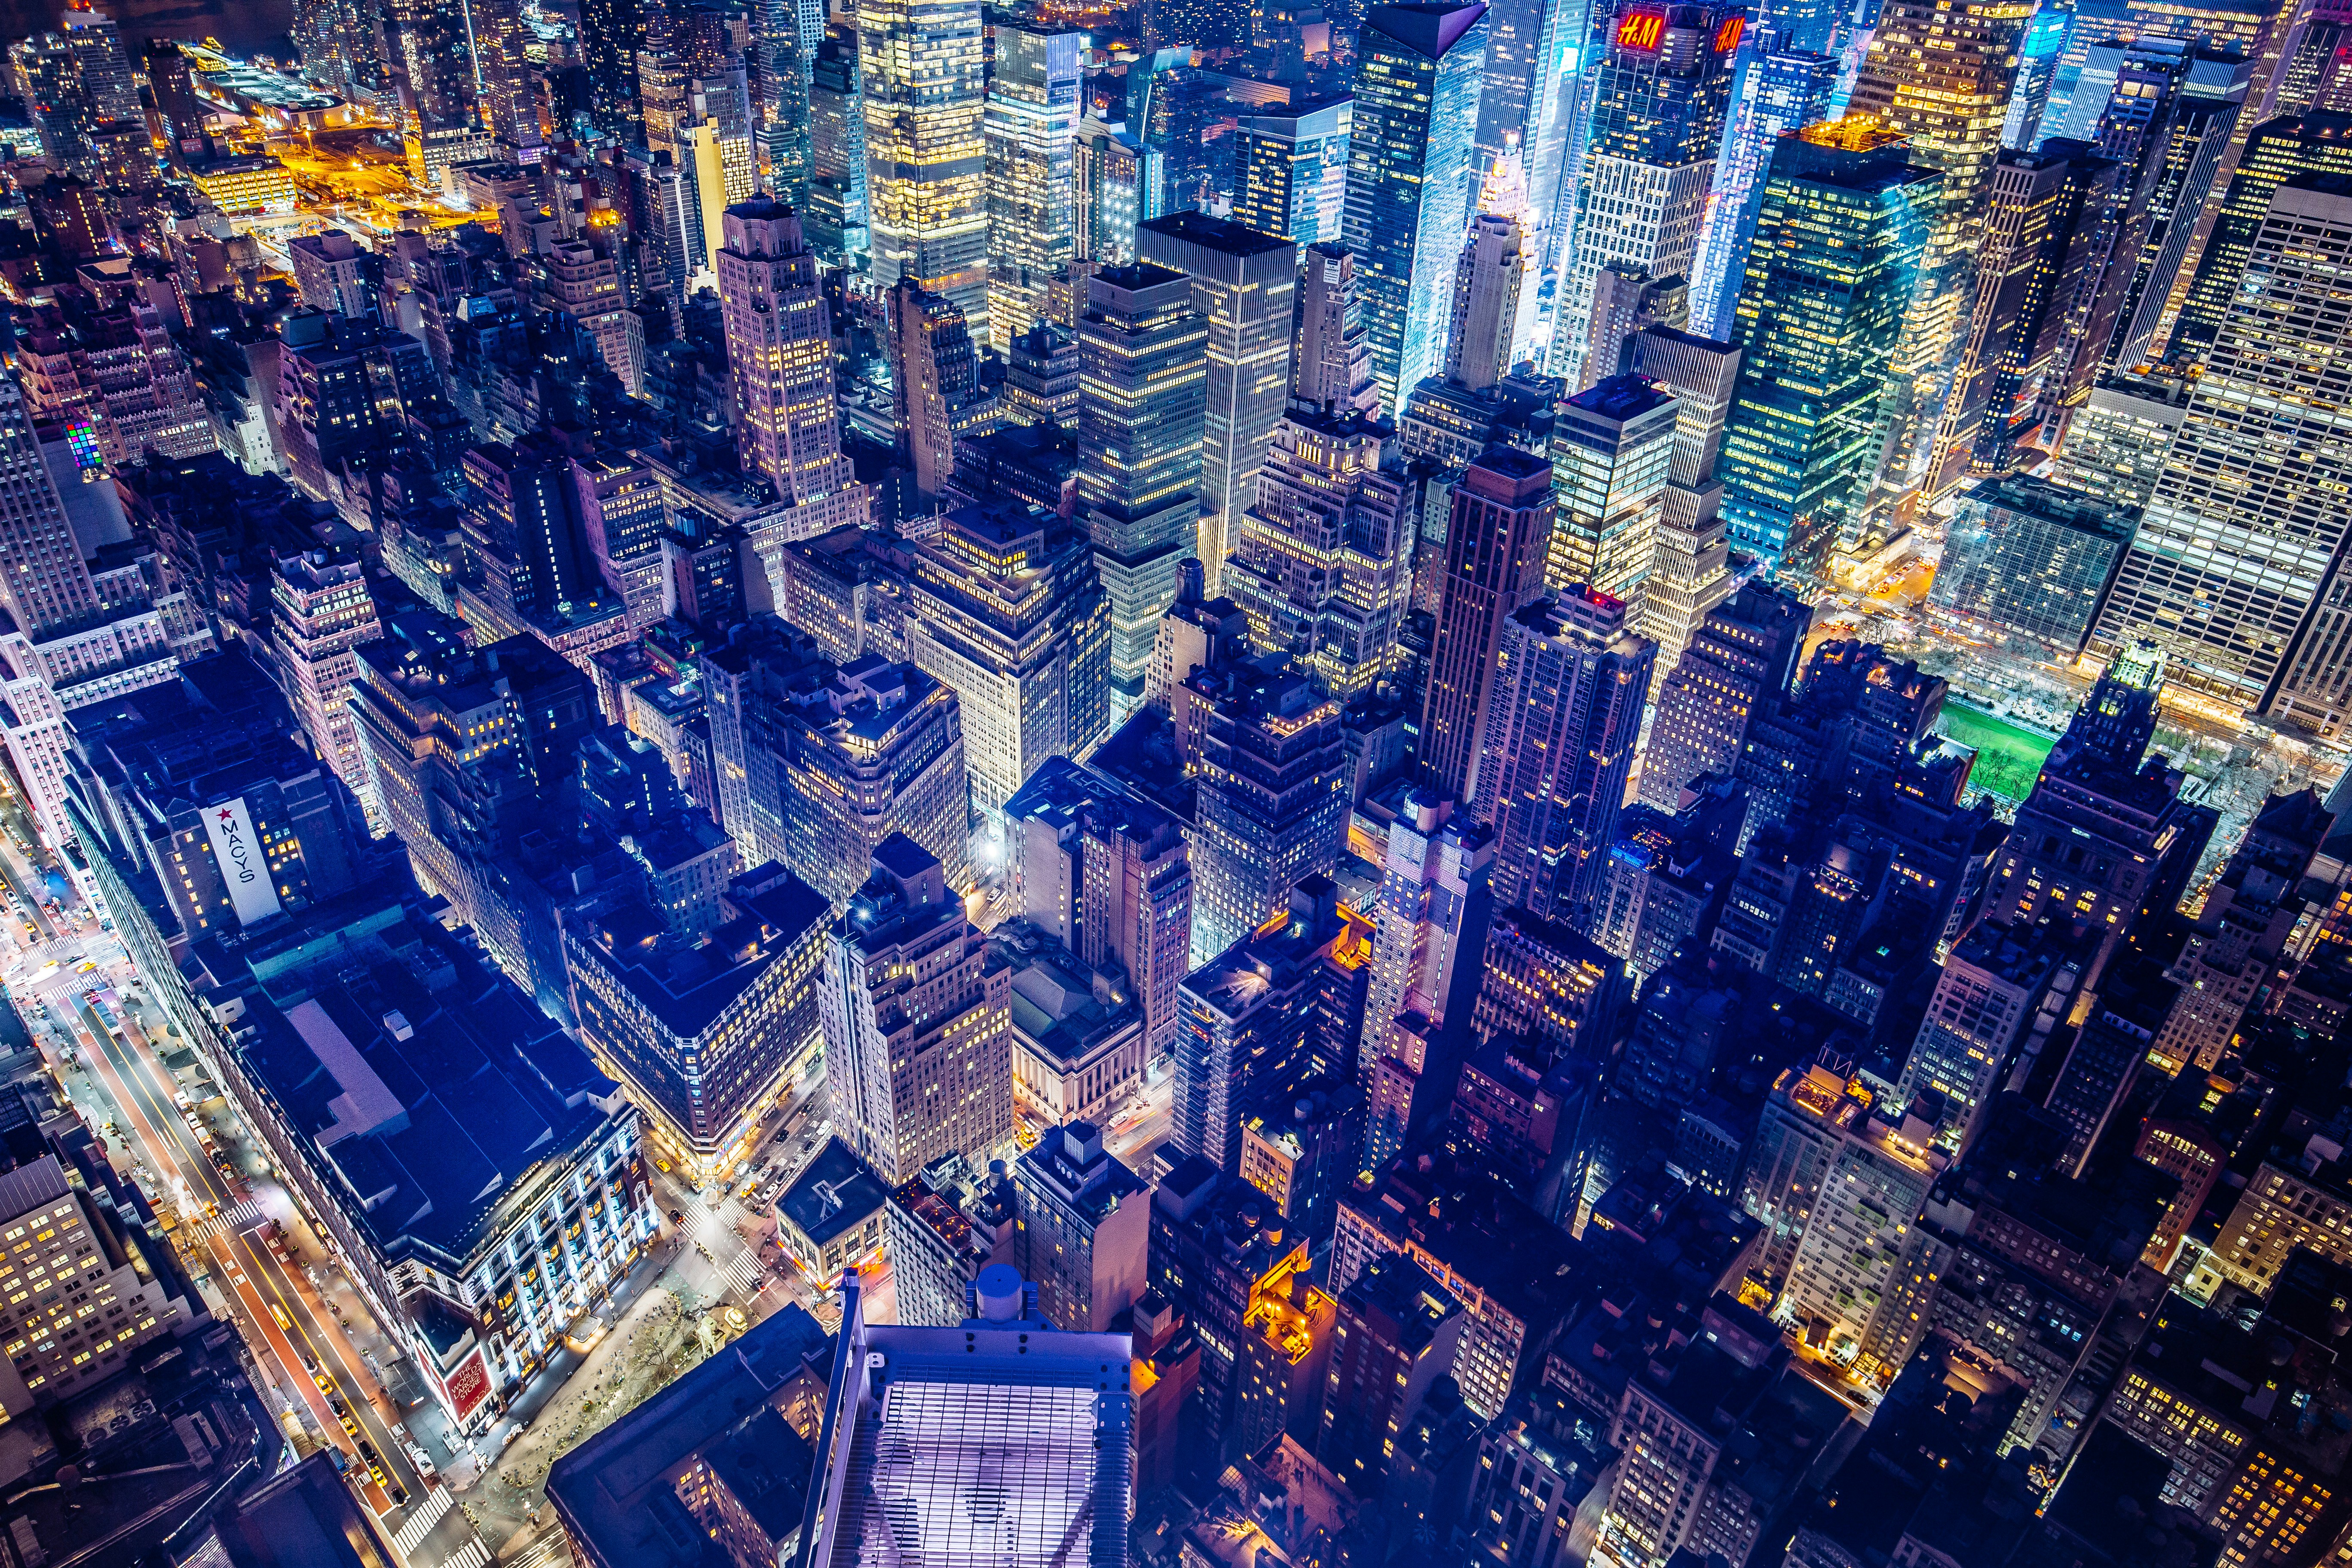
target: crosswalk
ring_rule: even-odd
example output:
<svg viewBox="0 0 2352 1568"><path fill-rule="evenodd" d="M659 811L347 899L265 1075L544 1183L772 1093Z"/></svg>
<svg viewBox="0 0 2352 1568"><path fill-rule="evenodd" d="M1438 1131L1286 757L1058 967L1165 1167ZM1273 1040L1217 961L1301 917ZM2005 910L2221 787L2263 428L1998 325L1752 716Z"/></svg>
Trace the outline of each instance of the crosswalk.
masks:
<svg viewBox="0 0 2352 1568"><path fill-rule="evenodd" d="M215 1239L257 1227L268 1218L266 1209L257 1200L248 1199L231 1209L196 1223L189 1228L194 1239L199 1245L208 1244Z"/></svg>
<svg viewBox="0 0 2352 1568"><path fill-rule="evenodd" d="M484 1568L493 1561L493 1554L478 1535L470 1535L456 1552L443 1562L441 1568Z"/></svg>
<svg viewBox="0 0 2352 1568"><path fill-rule="evenodd" d="M722 1271L738 1290L749 1292L756 1289L762 1280L762 1269L747 1250L737 1250L719 1265Z"/></svg>
<svg viewBox="0 0 2352 1568"><path fill-rule="evenodd" d="M425 1489L428 1495L394 1535L394 1543L404 1558L415 1550L454 1504L451 1494L446 1486Z"/></svg>

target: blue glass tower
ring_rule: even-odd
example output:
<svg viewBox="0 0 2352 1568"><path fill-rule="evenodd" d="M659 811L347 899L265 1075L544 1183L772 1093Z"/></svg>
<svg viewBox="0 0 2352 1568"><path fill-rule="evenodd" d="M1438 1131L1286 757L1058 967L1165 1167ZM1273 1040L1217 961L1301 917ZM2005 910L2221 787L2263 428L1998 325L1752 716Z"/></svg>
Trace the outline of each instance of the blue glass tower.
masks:
<svg viewBox="0 0 2352 1568"><path fill-rule="evenodd" d="M1841 63L1832 55L1795 49L1776 37L1768 39L1742 73L1737 121L1727 140L1708 221L1693 274L1692 315L1695 329L1706 337L1722 339L1739 290L1745 258L1753 238L1763 197L1766 173L1779 137L1825 119Z"/></svg>
<svg viewBox="0 0 2352 1568"><path fill-rule="evenodd" d="M1383 411L1394 415L1415 384L1442 369L1445 351L1455 269L1467 221L1486 39L1484 0L1465 4L1402 4L1376 6L1368 13L1360 37L1345 225L1346 244L1356 253L1374 376Z"/></svg>

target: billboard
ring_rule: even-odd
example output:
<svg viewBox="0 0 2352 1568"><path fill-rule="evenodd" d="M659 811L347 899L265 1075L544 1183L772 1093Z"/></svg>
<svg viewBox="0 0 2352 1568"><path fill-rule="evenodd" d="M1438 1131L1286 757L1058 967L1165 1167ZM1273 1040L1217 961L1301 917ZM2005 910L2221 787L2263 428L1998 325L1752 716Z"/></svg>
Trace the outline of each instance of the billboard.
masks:
<svg viewBox="0 0 2352 1568"><path fill-rule="evenodd" d="M280 907L266 857L256 835L246 802L241 796L208 807L204 816L218 871L240 921L248 924L280 911Z"/></svg>
<svg viewBox="0 0 2352 1568"><path fill-rule="evenodd" d="M478 1344L460 1363L445 1384L448 1405L457 1422L462 1424L491 1393L490 1380L483 1350Z"/></svg>

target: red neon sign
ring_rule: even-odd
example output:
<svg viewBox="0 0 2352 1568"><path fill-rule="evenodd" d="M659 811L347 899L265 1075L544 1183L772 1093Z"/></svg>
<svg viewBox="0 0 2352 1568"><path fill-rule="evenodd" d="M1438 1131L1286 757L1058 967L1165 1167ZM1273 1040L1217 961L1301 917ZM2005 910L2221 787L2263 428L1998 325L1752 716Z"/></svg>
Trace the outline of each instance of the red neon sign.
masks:
<svg viewBox="0 0 2352 1568"><path fill-rule="evenodd" d="M1665 18L1662 12L1626 12L1621 18L1615 39L1617 46L1622 48L1646 51L1656 50L1662 39Z"/></svg>
<svg viewBox="0 0 2352 1568"><path fill-rule="evenodd" d="M1719 26L1714 40L1714 51L1719 54L1729 54L1736 49L1743 35L1746 19L1744 16L1736 15L1725 19Z"/></svg>

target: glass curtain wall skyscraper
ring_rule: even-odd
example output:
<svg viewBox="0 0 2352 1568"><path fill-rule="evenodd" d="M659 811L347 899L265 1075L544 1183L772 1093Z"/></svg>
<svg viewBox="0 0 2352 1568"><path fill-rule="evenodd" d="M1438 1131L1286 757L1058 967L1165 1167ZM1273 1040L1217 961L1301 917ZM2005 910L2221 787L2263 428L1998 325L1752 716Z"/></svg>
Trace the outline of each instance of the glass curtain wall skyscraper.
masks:
<svg viewBox="0 0 2352 1568"><path fill-rule="evenodd" d="M1874 116L1909 140L1908 162L1944 176L1908 318L1895 345L1895 369L1907 390L1893 405L1882 478L1890 489L1923 475L1972 298L1975 253L1982 237L1986 198L2017 67L2019 45L2033 9L2032 0L1886 0L1849 103L1849 112Z"/></svg>
<svg viewBox="0 0 2352 1568"><path fill-rule="evenodd" d="M1393 417L1412 388L1444 364L1455 268L1470 208L1474 148L1486 42L1484 3L1460 5L1404 4L1376 6L1368 13L1360 37L1345 225L1345 242L1358 255L1360 285L1381 408Z"/></svg>
<svg viewBox="0 0 2352 1568"><path fill-rule="evenodd" d="M1595 80L1589 140L1577 186L1573 246L1559 289L1550 367L1576 390L1616 374L1616 365L1584 365L1597 275L1605 268L1656 279L1691 276L1719 151L1732 82L1732 66L1748 19L1744 4L1665 5L1639 0L1617 10Z"/></svg>
<svg viewBox="0 0 2352 1568"><path fill-rule="evenodd" d="M1940 175L1910 163L1906 139L1862 115L1808 128L1778 142L1730 334L1743 356L1717 474L1725 487L1724 511L1734 544L1783 574L1802 577L1819 564L1856 510L1882 448L1890 367L1938 197Z"/></svg>
<svg viewBox="0 0 2352 1568"><path fill-rule="evenodd" d="M994 345L1002 351L1042 316L1046 285L1056 268L1073 259L1073 158L1086 37L1079 33L1002 23L994 27L994 60L987 89L984 120L989 281L989 331Z"/></svg>
<svg viewBox="0 0 2352 1568"><path fill-rule="evenodd" d="M982 20L979 0L862 0L857 14L867 159L872 277L881 289L910 278L926 290L946 296L963 310L975 336L985 339L988 308Z"/></svg>
<svg viewBox="0 0 2352 1568"><path fill-rule="evenodd" d="M1775 36L1743 68L1735 122L1727 135L1706 229L1692 274L1691 308L1693 330L1711 338L1723 336L1741 286L1745 257L1753 239L1769 164L1779 137L1825 119L1840 66L1835 57L1782 47Z"/></svg>

